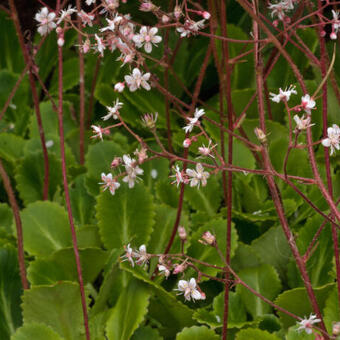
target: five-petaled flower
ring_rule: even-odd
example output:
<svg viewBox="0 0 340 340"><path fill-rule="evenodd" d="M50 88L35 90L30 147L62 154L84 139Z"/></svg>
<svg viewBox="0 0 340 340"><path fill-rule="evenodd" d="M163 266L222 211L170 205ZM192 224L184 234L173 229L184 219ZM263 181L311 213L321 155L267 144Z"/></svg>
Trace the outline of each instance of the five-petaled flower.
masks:
<svg viewBox="0 0 340 340"><path fill-rule="evenodd" d="M270 99L274 102L278 103L282 101L284 101L288 102L292 94L297 94L297 91L295 90L295 86L291 85L289 87L284 90L283 91L280 87L279 89L279 93L278 94L270 93L271 98Z"/></svg>
<svg viewBox="0 0 340 340"><path fill-rule="evenodd" d="M301 98L301 105L305 112L309 114L311 113L311 109L313 109L314 108L316 103L315 102L312 97L311 98L309 94L307 94Z"/></svg>
<svg viewBox="0 0 340 340"><path fill-rule="evenodd" d="M205 113L204 109L198 109L196 108L193 118L187 118L188 122L189 121L188 125L187 125L184 127L183 128L185 131L187 133L192 131L194 126L199 124L199 118L205 114Z"/></svg>
<svg viewBox="0 0 340 340"><path fill-rule="evenodd" d="M302 320L299 322L297 323L300 325L297 330L300 331L304 330L307 334L312 334L313 324L318 323L322 320L316 318L316 315L311 314L309 318L308 319L306 318Z"/></svg>
<svg viewBox="0 0 340 340"><path fill-rule="evenodd" d="M322 141L322 145L326 147L330 147L331 149L330 155L331 154L332 156L336 148L338 151L340 148L340 127L335 124L333 124L333 126L328 128L327 131L327 138L323 139Z"/></svg>
<svg viewBox="0 0 340 340"><path fill-rule="evenodd" d="M202 184L202 186L206 186L207 182L207 177L208 179L210 175L208 172L204 171L204 169L201 163L197 163L196 166L196 171L192 169L188 169L187 168L186 173L190 178L190 185L191 187L196 186L199 188L200 184Z"/></svg>
<svg viewBox="0 0 340 340"><path fill-rule="evenodd" d="M148 81L150 77L150 73L148 73L142 74L142 73L138 68L134 68L131 75L126 75L124 78L126 83L129 88L130 91L133 92L140 88L141 86L145 89L148 90L152 89Z"/></svg>
<svg viewBox="0 0 340 340"><path fill-rule="evenodd" d="M302 131L302 130L306 130L307 128L312 126L316 124L311 124L311 119L309 115L306 119L304 115L300 118L298 115L294 115L294 117L293 117L296 123L296 129Z"/></svg>
<svg viewBox="0 0 340 340"><path fill-rule="evenodd" d="M108 111L108 114L102 117L103 120L108 120L111 116L114 119L118 119L117 113L119 113L119 109L122 108L123 104L122 102L119 102L119 99L116 99L116 100L113 107L108 106L106 107Z"/></svg>
<svg viewBox="0 0 340 340"><path fill-rule="evenodd" d="M152 49L152 45L158 46L156 44L162 41L162 37L158 35L157 36L158 30L156 27L148 28L145 26L143 26L140 30L139 34L137 34L133 36L133 40L138 48L144 46L144 50L148 53L151 53Z"/></svg>
<svg viewBox="0 0 340 340"><path fill-rule="evenodd" d="M42 36L47 34L52 31L56 27L56 23L54 21L57 15L53 12L49 12L47 7L43 7L35 16L35 20L39 22L38 32L42 35Z"/></svg>
<svg viewBox="0 0 340 340"><path fill-rule="evenodd" d="M123 179L124 182L128 183L129 188L133 188L138 175L142 175L144 172L144 170L140 168L139 167L136 162L134 158L133 160L129 155L123 155L123 160L125 169L127 174Z"/></svg>
<svg viewBox="0 0 340 340"><path fill-rule="evenodd" d="M104 191L109 188L111 194L114 195L117 188L118 189L120 187L120 183L116 181L116 179L112 177L112 174L110 173L106 175L104 174L106 173L102 173L101 176L101 178L103 182L98 183L101 184L102 184L103 191Z"/></svg>
<svg viewBox="0 0 340 340"><path fill-rule="evenodd" d="M144 264L148 263L149 257L148 253L146 251L146 247L145 245L141 245L139 248L139 250L134 253L134 257L138 260L136 260L136 264L140 265L144 265Z"/></svg>
<svg viewBox="0 0 340 340"><path fill-rule="evenodd" d="M185 300L189 301L192 299L193 301L202 299L202 297L200 291L195 287L197 286L196 281L194 278L191 278L190 281L182 280L181 279L178 283L178 289L174 289L180 292L179 294L184 294L184 296Z"/></svg>

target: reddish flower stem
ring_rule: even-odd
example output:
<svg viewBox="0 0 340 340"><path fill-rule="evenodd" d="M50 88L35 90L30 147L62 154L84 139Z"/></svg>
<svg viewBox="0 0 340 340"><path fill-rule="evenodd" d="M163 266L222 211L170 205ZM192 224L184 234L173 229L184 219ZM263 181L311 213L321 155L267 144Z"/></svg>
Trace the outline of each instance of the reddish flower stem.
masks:
<svg viewBox="0 0 340 340"><path fill-rule="evenodd" d="M83 314L85 331L87 340L90 340L90 335L86 302L82 272L78 247L75 227L73 218L70 198L68 186L66 164L65 153L65 149L63 119L63 58L62 47L58 47L58 77L59 81L58 88L58 120L60 140L60 148L62 164L62 170L65 199L68 215L70 226L73 247L75 258L79 284ZM57 0L57 12L60 8L60 0Z"/></svg>
<svg viewBox="0 0 340 340"><path fill-rule="evenodd" d="M18 263L19 263L20 275L23 289L29 289L29 286L26 275L25 260L24 255L23 240L22 223L21 221L19 208L16 200L15 195L8 176L6 171L3 166L1 159L0 161L0 175L2 179L4 187L6 191L12 210L15 222L16 227L17 239Z"/></svg>

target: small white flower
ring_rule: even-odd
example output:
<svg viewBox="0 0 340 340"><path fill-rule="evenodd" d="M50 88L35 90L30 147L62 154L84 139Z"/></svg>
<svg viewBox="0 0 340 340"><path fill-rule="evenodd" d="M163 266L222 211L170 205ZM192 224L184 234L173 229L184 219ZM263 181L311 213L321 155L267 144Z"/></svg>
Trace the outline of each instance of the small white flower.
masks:
<svg viewBox="0 0 340 340"><path fill-rule="evenodd" d="M171 182L171 184L172 184L176 183L178 188L180 183L184 183L186 182L184 176L182 169L181 171L178 165L175 165L177 166L172 168L175 170L175 175L171 175L170 177L175 177L175 181Z"/></svg>
<svg viewBox="0 0 340 340"><path fill-rule="evenodd" d="M307 94L301 98L301 105L305 112L309 114L311 113L311 109L313 109L314 108L316 103L315 102L310 96L311 95Z"/></svg>
<svg viewBox="0 0 340 340"><path fill-rule="evenodd" d="M135 258L137 258L136 263L136 264L140 265L144 265L144 264L148 263L148 261L150 257L147 253L146 251L146 247L145 245L141 245L139 248L139 251L136 251L134 255Z"/></svg>
<svg viewBox="0 0 340 340"><path fill-rule="evenodd" d="M165 277L168 278L170 274L170 270L164 265L160 264L156 265L158 266L158 271L159 269L160 274L164 274Z"/></svg>
<svg viewBox="0 0 340 340"><path fill-rule="evenodd" d="M86 0L86 3L89 7L92 3L93 4L97 1L95 0Z"/></svg>
<svg viewBox="0 0 340 340"><path fill-rule="evenodd" d="M197 286L196 281L194 278L191 278L190 281L182 280L181 279L178 283L178 289L174 289L180 292L179 294L184 294L184 296L185 300L189 301L192 299L193 301L202 299L201 293L199 291L196 287Z"/></svg>
<svg viewBox="0 0 340 340"><path fill-rule="evenodd" d="M191 187L196 186L199 188L200 184L202 184L202 186L206 186L207 182L207 178L209 178L210 174L207 172L205 172L203 167L201 163L197 163L196 166L196 171L192 169L188 169L187 168L186 173L190 178L190 185Z"/></svg>
<svg viewBox="0 0 340 340"><path fill-rule="evenodd" d="M47 7L43 7L35 16L35 20L39 22L38 32L42 35L42 36L47 34L52 31L56 27L56 23L54 21L57 15L53 12L49 12Z"/></svg>
<svg viewBox="0 0 340 340"><path fill-rule="evenodd" d="M328 128L327 131L327 137L329 137L322 140L322 145L326 147L330 147L331 149L330 155L331 154L332 156L335 151L335 149L339 150L340 148L340 127L335 124L333 124L333 126Z"/></svg>
<svg viewBox="0 0 340 340"><path fill-rule="evenodd" d="M280 20L283 20L285 16L285 12L294 9L294 3L293 5L294 0L282 0L277 3L271 4L267 7L272 11L271 14L272 18L275 14Z"/></svg>
<svg viewBox="0 0 340 340"><path fill-rule="evenodd" d="M128 246L124 246L126 254L121 257L123 259L122 262L126 261L127 259L131 264L133 268L134 266L134 259L133 261L134 254L133 250L130 246L130 244L126 245Z"/></svg>
<svg viewBox="0 0 340 340"><path fill-rule="evenodd" d="M133 160L129 155L123 155L123 160L125 169L127 174L123 179L123 181L129 185L129 188L133 188L136 180L138 177L138 175L142 175L145 171L139 167L136 162L134 158Z"/></svg>
<svg viewBox="0 0 340 340"><path fill-rule="evenodd" d="M102 173L101 176L101 178L103 182L98 183L101 184L102 184L103 191L104 191L109 188L111 194L113 195L115 194L115 190L119 188L120 187L120 183L118 182L113 178L112 179L112 174L110 173L106 175L104 174L106 173Z"/></svg>
<svg viewBox="0 0 340 340"><path fill-rule="evenodd" d="M184 26L179 27L176 29L180 34L181 37L186 37L192 34L197 34L198 31L204 27L204 25L205 19L201 20L197 22L188 19L188 20L185 21Z"/></svg>
<svg viewBox="0 0 340 340"><path fill-rule="evenodd" d="M152 45L158 46L156 44L162 41L162 37L158 35L156 35L158 31L158 28L154 27L150 28L145 27L144 25L140 30L139 34L137 34L133 36L133 40L135 43L137 47L141 47L144 45L145 52L150 53L151 53L152 49Z"/></svg>
<svg viewBox="0 0 340 340"><path fill-rule="evenodd" d="M336 11L332 10L333 20L334 21L332 26L335 34L337 34L339 29L340 29L340 28L339 11Z"/></svg>
<svg viewBox="0 0 340 340"><path fill-rule="evenodd" d="M102 140L103 140L103 136L104 130L99 126L91 125L91 127L93 130L94 135L90 137L93 138L98 138Z"/></svg>
<svg viewBox="0 0 340 340"><path fill-rule="evenodd" d="M61 10L59 18L57 22L58 25L67 18L69 18L72 14L77 12L77 10L70 5L69 5L67 9L68 10Z"/></svg>
<svg viewBox="0 0 340 340"><path fill-rule="evenodd" d="M150 77L150 73L148 73L142 74L140 70L138 68L134 68L131 75L127 75L124 77L130 91L133 92L140 88L141 86L145 89L150 91L151 87L147 81L148 81Z"/></svg>
<svg viewBox="0 0 340 340"><path fill-rule="evenodd" d="M308 129L307 128L312 126L316 124L310 124L311 122L311 118L309 117L305 118L304 114L301 118L297 115L293 115L295 116L293 117L296 123L296 128L301 131L304 130Z"/></svg>
<svg viewBox="0 0 340 340"><path fill-rule="evenodd" d="M187 118L187 119L189 122L189 124L182 128L185 130L186 134L187 133L192 131L194 126L198 124L199 120L199 118L205 114L205 113L204 109L198 109L196 108L193 118Z"/></svg>
<svg viewBox="0 0 340 340"><path fill-rule="evenodd" d="M283 91L280 87L279 90L279 94L270 93L271 98L270 99L275 102L278 103L281 101L289 101L291 94L297 94L296 89L295 91L295 86L291 85Z"/></svg>
<svg viewBox="0 0 340 340"><path fill-rule="evenodd" d="M104 55L104 51L106 48L104 44L103 45L103 40L96 34L95 33L95 37L97 44L96 49L100 54L102 56Z"/></svg>
<svg viewBox="0 0 340 340"><path fill-rule="evenodd" d="M108 106L106 107L109 113L101 118L105 121L112 117L114 120L118 119L117 113L119 113L119 109L121 109L123 105L123 103L118 101L120 100L118 99L116 99L116 101L112 107Z"/></svg>
<svg viewBox="0 0 340 340"><path fill-rule="evenodd" d="M308 319L306 318L299 322L297 323L300 325L297 330L300 331L304 330L307 334L311 334L312 332L313 324L318 323L322 320L316 318L316 315L311 314L309 318Z"/></svg>
<svg viewBox="0 0 340 340"><path fill-rule="evenodd" d="M94 16L95 15L91 15L87 13L82 10L79 13L78 11L78 16L80 17L82 21L82 25L85 27L87 24L90 27L94 26L93 25L92 20L93 22Z"/></svg>
<svg viewBox="0 0 340 340"><path fill-rule="evenodd" d="M211 145L212 141L210 139L209 142L208 146L205 146L204 144L200 147L198 149L199 153L203 156L209 156L213 158L215 157L212 154L212 150L218 145L216 144L212 146Z"/></svg>

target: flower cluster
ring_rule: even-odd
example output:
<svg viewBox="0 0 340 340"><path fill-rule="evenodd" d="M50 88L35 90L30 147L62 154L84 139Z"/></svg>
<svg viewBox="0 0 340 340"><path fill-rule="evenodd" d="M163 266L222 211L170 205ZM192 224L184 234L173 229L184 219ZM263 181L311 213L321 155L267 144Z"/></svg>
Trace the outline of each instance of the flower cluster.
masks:
<svg viewBox="0 0 340 340"><path fill-rule="evenodd" d="M189 184L189 182L191 187L197 186L199 189L200 185L205 186L206 186L207 182L207 180L210 176L209 172L204 171L204 169L201 163L197 163L196 166L196 170L192 169L186 169L186 171L180 170L179 166L174 167L175 174L169 177L175 177L175 181L172 182L172 185L176 183L178 187L180 183Z"/></svg>

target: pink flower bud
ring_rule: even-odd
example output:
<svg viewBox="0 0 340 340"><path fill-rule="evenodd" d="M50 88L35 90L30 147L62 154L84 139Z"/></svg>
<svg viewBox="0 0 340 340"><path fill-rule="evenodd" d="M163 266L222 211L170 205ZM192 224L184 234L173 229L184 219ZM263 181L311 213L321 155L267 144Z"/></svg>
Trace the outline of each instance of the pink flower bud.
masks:
<svg viewBox="0 0 340 340"><path fill-rule="evenodd" d="M321 37L325 37L326 35L326 31L324 30L322 30L320 34Z"/></svg>
<svg viewBox="0 0 340 340"><path fill-rule="evenodd" d="M208 231L206 231L202 236L201 244L202 243L208 245L213 245L216 241L216 240L215 236Z"/></svg>
<svg viewBox="0 0 340 340"><path fill-rule="evenodd" d="M154 6L151 2L147 1L146 2L142 2L142 4L141 4L139 9L141 10L139 11L149 12L153 10Z"/></svg>
<svg viewBox="0 0 340 340"><path fill-rule="evenodd" d="M203 11L202 14L203 18L207 20L209 20L211 16L209 12L205 11Z"/></svg>
<svg viewBox="0 0 340 340"><path fill-rule="evenodd" d="M181 226L179 226L178 231L179 236L182 241L185 241L187 237L187 234L185 228Z"/></svg>
<svg viewBox="0 0 340 340"><path fill-rule="evenodd" d="M337 39L337 36L335 32L332 32L330 35L330 39L335 40Z"/></svg>
<svg viewBox="0 0 340 340"><path fill-rule="evenodd" d="M264 133L261 129L256 127L254 131L255 133L255 134L261 143L263 143L267 141L266 135Z"/></svg>
<svg viewBox="0 0 340 340"><path fill-rule="evenodd" d="M175 263L175 269L174 267L173 274L177 275L176 274L184 272L187 267L187 264L185 263L183 263L179 265L178 264L176 265Z"/></svg>
<svg viewBox="0 0 340 340"><path fill-rule="evenodd" d="M163 15L162 18L162 23L166 24L167 23L171 20L170 19L167 15Z"/></svg>
<svg viewBox="0 0 340 340"><path fill-rule="evenodd" d="M63 33L63 30L59 25L56 29L56 33L59 35Z"/></svg>
<svg viewBox="0 0 340 340"><path fill-rule="evenodd" d="M117 83L116 83L114 87L114 91L119 92L121 93L121 91L122 93L125 87L125 84L123 82L119 82Z"/></svg>
<svg viewBox="0 0 340 340"><path fill-rule="evenodd" d="M200 299L203 300L207 299L206 298L206 294L202 291L200 291L201 297Z"/></svg>
<svg viewBox="0 0 340 340"><path fill-rule="evenodd" d="M117 167L121 164L121 160L122 161L120 157L115 157L111 163L111 168L113 168Z"/></svg>
<svg viewBox="0 0 340 340"><path fill-rule="evenodd" d="M190 138L186 138L183 142L183 146L184 148L188 148L190 146L192 142Z"/></svg>
<svg viewBox="0 0 340 340"><path fill-rule="evenodd" d="M279 21L278 20L274 20L273 23L274 27L277 27L279 23Z"/></svg>

